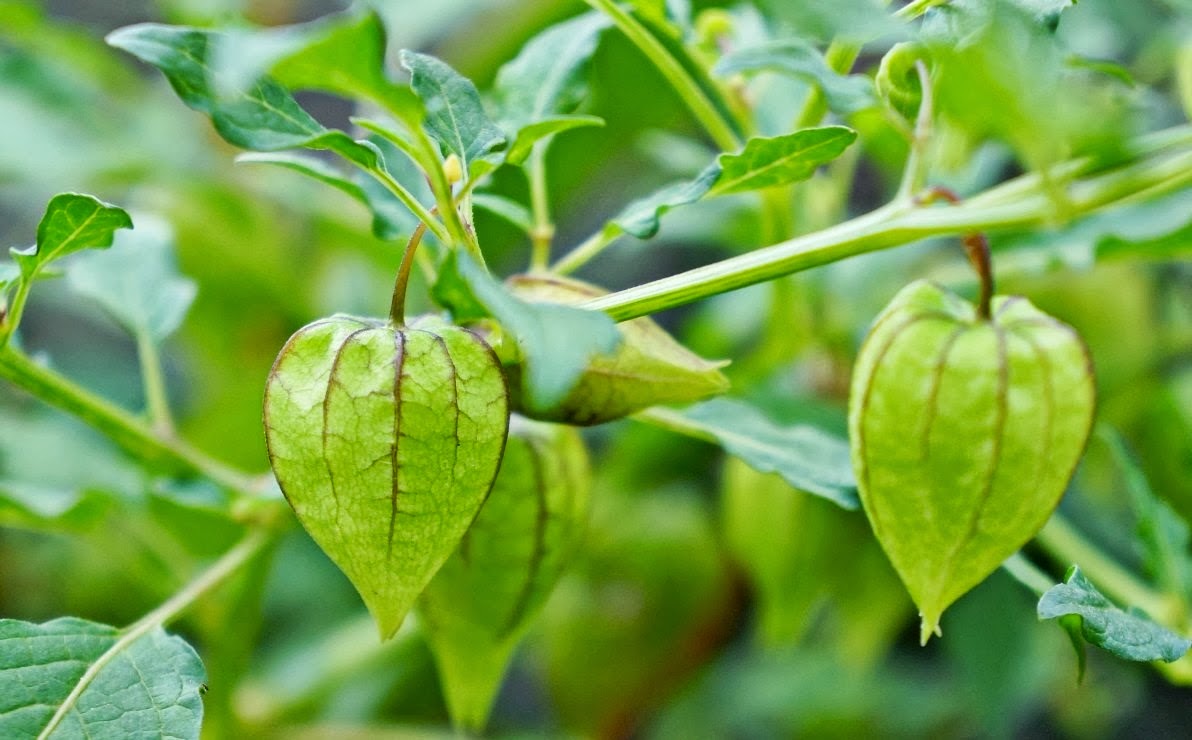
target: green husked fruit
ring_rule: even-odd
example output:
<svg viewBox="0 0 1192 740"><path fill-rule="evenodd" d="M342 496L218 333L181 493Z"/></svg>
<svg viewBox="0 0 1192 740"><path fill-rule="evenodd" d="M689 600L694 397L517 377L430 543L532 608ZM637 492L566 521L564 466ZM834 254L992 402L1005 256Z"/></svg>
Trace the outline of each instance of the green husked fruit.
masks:
<svg viewBox="0 0 1192 740"><path fill-rule="evenodd" d="M392 636L427 583L459 543L492 486L504 449L509 417L505 382L495 355L474 333L429 318L400 329L384 322L338 316L311 323L294 334L281 351L269 377L264 400L264 419L270 459L280 486L305 529L355 586L378 624L382 637Z"/></svg>
<svg viewBox="0 0 1192 740"><path fill-rule="evenodd" d="M1039 531L1057 505L1083 451L1093 421L1094 383L1086 347L1070 327L1042 313L1022 297L997 297L992 302L992 320L981 320L972 305L935 285L920 281L905 287L878 318L862 346L852 380L849 414L853 461L863 505L876 536L919 609L922 619L921 640L939 633L939 619L945 609L992 572Z"/></svg>
<svg viewBox="0 0 1192 740"><path fill-rule="evenodd" d="M454 722L461 730L482 731L508 664L520 639L544 604L579 543L587 519L590 479L588 457L581 437L575 428L528 421L515 415L512 420L509 439L497 478L489 497L459 547L430 583L418 603L419 613L442 676L442 682Z"/></svg>
<svg viewBox="0 0 1192 740"><path fill-rule="evenodd" d="M593 357L575 386L564 400L554 408L544 411L521 410L537 419L581 425L593 425L621 418L654 405L691 403L726 392L730 381L719 371L727 362L709 362L688 350L651 319L643 317L618 324L623 340L611 355ZM602 289L576 280L556 276L524 275L510 278L508 283L513 293L525 301L574 305L605 294Z"/></svg>

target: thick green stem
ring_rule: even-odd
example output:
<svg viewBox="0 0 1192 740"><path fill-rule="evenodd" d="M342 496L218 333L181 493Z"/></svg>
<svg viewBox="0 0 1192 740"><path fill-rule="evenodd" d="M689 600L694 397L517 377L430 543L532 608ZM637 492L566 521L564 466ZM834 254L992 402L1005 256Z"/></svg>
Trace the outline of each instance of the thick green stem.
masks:
<svg viewBox="0 0 1192 740"><path fill-rule="evenodd" d="M555 229L550 217L545 162L546 145L541 142L534 146L530 155L528 171L533 219L533 227L530 233L532 249L530 271L542 271L548 266Z"/></svg>
<svg viewBox="0 0 1192 740"><path fill-rule="evenodd" d="M719 148L725 151L735 151L742 143L732 127L709 98L705 92L683 67L649 31L627 11L612 0L584 0L587 4L609 16L626 37L638 47L663 75L679 95Z"/></svg>
<svg viewBox="0 0 1192 740"><path fill-rule="evenodd" d="M10 347L0 352L0 377L50 405L73 415L105 435L133 457L151 467L177 474L198 474L237 492L247 494L255 488L254 481L247 475L229 468L182 441L157 435L141 420L127 411L92 393L46 367L36 363L22 353Z"/></svg>
<svg viewBox="0 0 1192 740"><path fill-rule="evenodd" d="M993 196L993 205L983 205L979 197L950 208L920 208L894 203L836 226L662 279L587 301L581 307L606 312L618 322L683 305L694 301L842 259L931 237L1004 229L1032 227L1052 223L1051 200L1036 189L1018 198L1003 202ZM1075 215L1084 215L1144 192L1152 196L1173 192L1192 185L1192 152L1182 151L1166 157L1156 156L1069 185L1068 194ZM985 193L988 199L1002 187L1018 187L1013 182Z"/></svg>
<svg viewBox="0 0 1192 740"><path fill-rule="evenodd" d="M254 557L269 542L269 533L264 531L254 531L220 558L198 577L159 606L123 631L117 641L95 660L88 668L38 736L38 740L52 737L65 718L75 709L78 699L104 668L135 642L150 632L171 622L196 601L212 590Z"/></svg>

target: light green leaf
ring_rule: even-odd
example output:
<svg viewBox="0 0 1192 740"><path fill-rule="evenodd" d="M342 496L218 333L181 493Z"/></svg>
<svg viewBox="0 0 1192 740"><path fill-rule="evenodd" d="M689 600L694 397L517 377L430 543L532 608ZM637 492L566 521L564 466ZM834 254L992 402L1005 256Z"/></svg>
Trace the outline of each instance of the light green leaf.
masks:
<svg viewBox="0 0 1192 740"><path fill-rule="evenodd" d="M467 254L455 253L455 257L441 271L441 284L450 280L454 272L464 284L436 286L436 295L442 299L448 289L463 290L501 324L516 341L524 368L521 377L521 404L529 410L548 410L563 400L576 384L593 356L611 353L622 339L615 324L606 314L553 303L529 303L516 297L481 268ZM459 302L459 297L443 301L449 305Z"/></svg>
<svg viewBox="0 0 1192 740"><path fill-rule="evenodd" d="M487 211L503 219L528 234L533 230L533 216L527 207L511 199L491 193L473 193L472 198L473 206Z"/></svg>
<svg viewBox="0 0 1192 740"><path fill-rule="evenodd" d="M453 556L443 565L419 600L419 613L440 670L444 690L455 726L472 733L481 733L513 651L545 603L580 542L587 517L590 482L589 464L581 436L571 427L530 422L515 415L497 478L487 500Z"/></svg>
<svg viewBox="0 0 1192 740"><path fill-rule="evenodd" d="M116 652L110 652L122 635L117 628L73 618L61 618L40 625L16 620L0 620L0 736L8 738L31 738L113 740L132 737L198 738L203 712L201 693L206 674L198 657L188 643L157 628ZM96 671L85 679L88 670Z"/></svg>
<svg viewBox="0 0 1192 740"><path fill-rule="evenodd" d="M587 425L598 424L624 417L655 405L668 404L689 404L727 391L730 383L720 370L727 363L708 361L691 352L648 316L617 324L622 339L615 352L595 356L590 360L577 384L557 407L535 410L536 418L572 424ZM529 274L514 276L506 282L518 298L534 302L574 305L607 294L601 288L569 278Z"/></svg>
<svg viewBox="0 0 1192 740"><path fill-rule="evenodd" d="M1157 624L1140 612L1126 612L1116 607L1098 591L1076 566L1072 566L1063 584L1056 585L1043 594L1037 606L1039 620L1054 619L1076 614L1081 620L1081 633L1086 641L1126 660L1174 662L1184 656L1192 646L1192 640L1184 638Z"/></svg>
<svg viewBox="0 0 1192 740"><path fill-rule="evenodd" d="M61 488L30 484L19 481L0 481L0 526L42 531L84 531L99 522L115 502L117 497L99 490Z"/></svg>
<svg viewBox="0 0 1192 740"><path fill-rule="evenodd" d="M611 235L621 232L628 233L640 239L647 239L655 235L660 229L660 217L673 208L693 203L699 200L711 191L721 174L720 164L712 163L692 180L673 183L643 198L633 201L621 210L605 227L605 232Z"/></svg>
<svg viewBox="0 0 1192 740"><path fill-rule="evenodd" d="M722 446L728 452L762 473L777 473L788 483L798 489L821 496L846 509L854 510L859 507L855 481L849 456L849 447L846 441L809 425L777 426L751 405L732 399L714 399L688 408L682 414L683 425L688 425Z"/></svg>
<svg viewBox="0 0 1192 740"><path fill-rule="evenodd" d="M788 38L730 52L720 59L712 71L722 76L746 72L769 71L790 75L814 85L822 91L830 109L835 113L846 115L875 106L877 101L872 80L862 75L841 75L829 67L821 52L811 45L797 38Z"/></svg>
<svg viewBox="0 0 1192 740"><path fill-rule="evenodd" d="M775 17L787 23L792 30L803 36L809 36L824 42L839 39L855 43L866 42L879 38L899 38L906 35L905 26L892 16L884 3L879 0L802 0L795 2L788 0L761 0L759 5Z"/></svg>
<svg viewBox="0 0 1192 740"><path fill-rule="evenodd" d="M226 99L221 98L211 84L210 54L219 34L204 30L155 24L139 24L116 30L107 37L108 44L128 52L162 71L182 101L189 107L209 115L218 133L231 144L254 151L274 151L293 148L329 149L366 168L375 166L377 159L375 147L355 141L344 132L324 127L302 109L286 89L271 78L263 77L242 94Z"/></svg>
<svg viewBox="0 0 1192 740"><path fill-rule="evenodd" d="M101 248L110 246L117 229L132 228L132 221L124 210L100 201L92 196L73 193L62 193L51 199L38 226L36 246L22 250L12 249L11 253L20 269L22 279L29 280L52 261L81 250L96 247Z"/></svg>
<svg viewBox="0 0 1192 740"><path fill-rule="evenodd" d="M144 336L160 341L175 331L183 320L197 292L196 283L178 273L174 255L173 233L168 223L159 219L141 216L136 230L118 235L109 249L80 256L69 265L66 272L68 283L73 290L95 301L120 324L135 336Z"/></svg>
<svg viewBox="0 0 1192 740"><path fill-rule="evenodd" d="M429 55L403 50L401 54L401 63L411 74L411 84L414 91L422 101L426 111L425 125L433 137L449 152L456 154L461 160L467 172L472 172L474 163L480 160L505 141L505 134L488 118L475 85L444 62Z"/></svg>
<svg viewBox="0 0 1192 740"><path fill-rule="evenodd" d="M819 166L835 159L857 139L856 131L842 126L827 126L800 130L790 134L771 138L754 138L749 140L741 152L733 154L721 154L717 159L722 171L711 191L711 195L722 195L793 183L809 178Z"/></svg>
<svg viewBox="0 0 1192 740"><path fill-rule="evenodd" d="M581 127L604 126L606 121L598 117L583 115L561 115L544 118L525 125L518 129L512 144L505 155L505 162L514 165L520 165L528 158L535 144L561 132Z"/></svg>
<svg viewBox="0 0 1192 740"><path fill-rule="evenodd" d="M365 177L358 180L349 177L317 157L287 153L244 153L235 158L238 163L256 163L273 165L296 171L339 190L366 206L373 215L372 233L380 239L394 239L409 234L416 224L403 204L394 197L390 191L377 183L375 188L369 186L376 181Z"/></svg>

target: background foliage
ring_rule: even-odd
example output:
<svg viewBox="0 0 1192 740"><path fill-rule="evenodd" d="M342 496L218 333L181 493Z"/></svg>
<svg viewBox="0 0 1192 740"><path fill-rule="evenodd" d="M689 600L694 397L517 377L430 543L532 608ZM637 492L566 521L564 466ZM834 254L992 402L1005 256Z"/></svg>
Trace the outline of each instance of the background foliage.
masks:
<svg viewBox="0 0 1192 740"><path fill-rule="evenodd" d="M1187 668L1178 688L1150 668L1093 651L1081 684L1065 632L1036 619L1033 596L1000 572L963 599L947 615L944 639L921 650L912 608L861 517L721 457L716 448L631 420L586 431L594 455L593 515L582 551L517 656L492 722L493 732L657 737L894 736L1179 736L1191 732ZM52 194L84 191L129 208L137 227L117 237L113 260L142 240L153 255L134 269L181 274L134 317L112 311L103 270L125 273L123 265L83 265L38 287L22 325L22 346L102 396L134 409L145 407L135 342L119 326L158 338L179 433L215 457L256 473L267 469L260 419L262 383L279 347L299 325L336 311L378 316L387 305L400 243L375 237L369 215L345 194L280 169L233 163L236 153L153 72L102 41L113 28L147 19L190 24L290 24L338 10L336 3L271 0L166 0L127 4L0 1L0 242L27 245ZM1062 509L1087 534L1139 575L1155 568L1145 529L1192 516L1192 199L1187 191L1030 234L998 234L994 250L1002 292L1022 293L1084 334L1097 365L1101 424ZM243 534L214 485L148 475L85 426L5 386L0 387L0 615L39 623L68 614L107 624L128 625L162 601ZM174 628L196 646L208 671L205 730L212 736L316 737L352 729L392 737L447 725L428 648L413 628L380 646L353 590L296 526L272 551L201 604ZM1107 100L1076 91L1063 101L1016 96L1041 63L1029 48L1013 58L966 60L977 78L942 83L941 95L959 97L1005 86L1000 116L950 121L938 138L939 180L967 192L1031 166L1064 159L1057 142L1066 116L1106 123L1082 129L1083 145L1111 149L1118 136L1180 123L1191 77L1192 7L1178 0L1081 0L1056 31ZM975 288L955 243L940 241L859 258L722 296L657 317L701 355L730 358L733 387L779 423L806 421L842 434L850 362L869 321L901 285L924 275L971 294ZM558 244L578 244L635 197L699 172L714 153L669 85L622 36L609 32L594 57L586 112L607 122L560 135L547 160ZM808 182L792 225L767 221L756 197L728 197L673 211L651 242L625 238L585 269L581 276L615 290L827 225L877 205L895 190L906 145L880 115L851 118L864 146ZM430 50L485 88L529 36L583 8L570 0L511 2L384 3L390 47ZM774 2L735 10L739 46L760 38L763 11L801 25L811 44L857 27L847 14L866 5ZM786 133L807 91L806 77L762 73L748 84L766 134ZM524 269L529 244L520 231L488 212L477 211L487 259L499 275ZM324 124L350 128L345 102L305 92L299 100ZM491 190L526 201L525 179L500 169ZM872 71L888 42L865 49L856 68ZM1131 116L1100 118L1103 105L1126 105ZM787 524L760 541L766 519ZM848 85L830 107L848 110Z"/></svg>

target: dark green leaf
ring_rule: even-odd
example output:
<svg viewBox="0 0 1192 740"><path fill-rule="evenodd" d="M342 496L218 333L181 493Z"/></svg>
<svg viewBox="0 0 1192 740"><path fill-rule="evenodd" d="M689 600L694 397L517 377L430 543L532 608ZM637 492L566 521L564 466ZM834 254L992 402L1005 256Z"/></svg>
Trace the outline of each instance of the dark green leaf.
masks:
<svg viewBox="0 0 1192 740"><path fill-rule="evenodd" d="M602 126L606 124L600 117L582 115L560 115L545 118L525 125L518 129L512 144L505 155L505 161L514 165L519 165L527 159L536 143L561 132L581 127Z"/></svg>
<svg viewBox="0 0 1192 740"><path fill-rule="evenodd" d="M693 203L699 200L713 188L721 174L720 165L715 163L706 168L693 180L674 183L629 204L606 225L605 231L628 233L641 239L647 239L655 235L659 230L661 216L673 208Z"/></svg>
<svg viewBox="0 0 1192 740"><path fill-rule="evenodd" d="M473 206L487 211L503 219L527 233L533 231L533 217L529 209L517 202L505 197L488 193L475 193L472 197Z"/></svg>
<svg viewBox="0 0 1192 740"><path fill-rule="evenodd" d="M53 260L87 248L98 247L102 248L111 245L116 229L132 228L132 221L124 210L102 202L92 196L72 193L64 193L52 197L38 227L36 245L28 249L11 251L24 280L28 280Z"/></svg>
<svg viewBox="0 0 1192 740"><path fill-rule="evenodd" d="M790 134L771 138L751 138L740 153L719 155L718 162L722 171L711 192L715 195L743 192L773 186L785 185L809 178L819 166L836 158L857 139L856 131L842 126L828 126L819 128L804 129Z"/></svg>
<svg viewBox="0 0 1192 740"><path fill-rule="evenodd" d="M499 322L516 340L525 369L521 375L523 384L522 399L527 406L537 409L548 409L559 403L577 382L592 356L613 352L621 339L614 322L605 314L564 305L544 303L528 303L517 298L465 254L455 253L443 270L440 282L450 281L453 272L462 280L462 285L451 286L457 297L449 300L459 304L458 293L462 290ZM442 287L436 286L436 293L442 299L445 294Z"/></svg>
<svg viewBox="0 0 1192 740"><path fill-rule="evenodd" d="M362 166L371 167L376 164L376 149L365 143L357 142L343 132L324 127L299 106L290 93L280 84L268 77L262 77L243 93L225 99L213 88L210 58L217 34L204 30L155 24L140 24L119 29L107 37L108 43L132 54L163 72L183 102L189 107L209 115L216 129L228 142L246 149L258 151L274 151L292 148L329 149Z"/></svg>
<svg viewBox="0 0 1192 740"><path fill-rule="evenodd" d="M411 86L422 101L426 111L425 125L432 136L449 152L456 154L465 166L465 171L471 172L473 163L480 160L505 141L505 135L489 118L483 107L479 94L474 84L441 60L429 55L403 50L401 54L401 63L411 74Z"/></svg>
<svg viewBox="0 0 1192 740"><path fill-rule="evenodd" d="M1070 570L1065 582L1050 588L1040 599L1036 610L1041 621L1075 614L1082 619L1081 632L1085 640L1124 659L1136 661L1159 661L1174 662L1184 656L1192 646L1192 641L1184 638L1157 624L1141 613L1134 611L1126 612L1116 607L1094 587L1074 565Z"/></svg>
<svg viewBox="0 0 1192 740"><path fill-rule="evenodd" d="M108 250L82 255L71 263L67 270L68 282L73 290L95 301L119 323L135 336L144 336L159 341L174 332L182 322L197 292L195 282L179 275L175 261L172 228L164 221L142 217L136 230L118 235Z"/></svg>
<svg viewBox="0 0 1192 740"><path fill-rule="evenodd" d="M201 695L205 672L196 652L183 640L156 628L114 653L109 653L122 635L116 628L75 618L63 618L42 624L0 619L0 736L11 738L92 738L96 740L142 737L198 738L203 710ZM84 674L90 669L98 669L84 685Z"/></svg>
<svg viewBox="0 0 1192 740"><path fill-rule="evenodd" d="M778 427L751 405L731 399L714 399L691 407L682 413L685 421L717 441L728 452L762 473L777 473L794 487L823 497L846 509L855 510L859 505L848 445L846 441L809 425Z"/></svg>
<svg viewBox="0 0 1192 740"><path fill-rule="evenodd" d="M795 37L733 51L721 58L713 70L717 74L723 76L744 72L769 71L791 75L816 86L822 91L830 109L844 115L875 106L877 102L872 81L863 75L841 75L829 67L822 54L813 46Z"/></svg>

